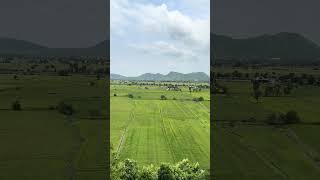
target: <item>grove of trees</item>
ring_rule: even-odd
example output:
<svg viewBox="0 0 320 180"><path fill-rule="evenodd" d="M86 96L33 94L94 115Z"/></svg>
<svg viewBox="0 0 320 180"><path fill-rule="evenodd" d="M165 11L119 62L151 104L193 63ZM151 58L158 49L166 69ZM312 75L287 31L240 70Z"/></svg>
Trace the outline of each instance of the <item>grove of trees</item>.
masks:
<svg viewBox="0 0 320 180"><path fill-rule="evenodd" d="M201 169L199 163L192 163L187 158L175 164L171 164L165 163L162 164L158 167L152 165L146 166L141 166L134 160L127 159L114 164L111 167L111 179L116 180L197 180L204 179L205 171Z"/></svg>

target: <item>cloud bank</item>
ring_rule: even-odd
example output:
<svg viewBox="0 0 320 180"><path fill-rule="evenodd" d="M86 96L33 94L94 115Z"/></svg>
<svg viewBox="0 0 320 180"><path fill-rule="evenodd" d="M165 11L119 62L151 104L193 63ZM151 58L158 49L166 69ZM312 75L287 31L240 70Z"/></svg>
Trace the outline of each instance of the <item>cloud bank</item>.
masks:
<svg viewBox="0 0 320 180"><path fill-rule="evenodd" d="M111 0L111 44L120 42L132 50L137 52L162 56L171 58L171 65L175 61L194 61L209 57L210 37L210 25L209 12L207 16L203 17L203 9L209 7L203 7L203 4L209 2L209 0L200 0L201 8L195 8L202 12L197 14L195 9L192 13L188 13L194 4L193 1L189 0L185 1L187 3L182 3L182 0L165 1L154 3L151 1L136 0L132 1L126 0ZM178 9L188 9L188 11L184 12ZM183 5L185 6L179 6L179 3ZM174 5L169 6L170 3Z"/></svg>

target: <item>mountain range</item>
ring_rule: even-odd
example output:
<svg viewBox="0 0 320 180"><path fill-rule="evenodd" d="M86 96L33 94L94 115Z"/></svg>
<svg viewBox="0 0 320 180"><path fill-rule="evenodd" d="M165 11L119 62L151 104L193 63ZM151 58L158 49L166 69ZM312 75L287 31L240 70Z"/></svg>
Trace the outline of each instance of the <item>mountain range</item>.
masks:
<svg viewBox="0 0 320 180"><path fill-rule="evenodd" d="M300 34L287 32L282 32L275 34L265 34L253 37L243 38L234 38L229 36L214 34L212 33L210 37L212 46L211 53L215 62L224 62L228 61L232 62L245 60L248 61L252 60L265 62L275 60L280 63L305 63L320 62L320 46L307 38ZM27 41L7 38L0 38L0 54L40 55L65 56L109 56L109 40L103 41L91 47L85 48L51 48Z"/></svg>
<svg viewBox="0 0 320 180"><path fill-rule="evenodd" d="M83 48L51 48L34 43L27 41L23 40L19 40L8 38L0 38L0 54L5 54L24 55L28 55L59 56L107 56L107 49L109 49L109 41L106 40L99 43L91 47Z"/></svg>
<svg viewBox="0 0 320 180"><path fill-rule="evenodd" d="M211 53L216 61L225 60L238 60L242 59L251 60L260 60L264 61L269 59L276 59L281 61L279 62L303 62L320 61L320 46L314 42L299 34L286 32L282 32L275 34L265 34L258 36L246 38L234 38L227 36L223 35L211 34L211 43L213 44L213 48L211 49Z"/></svg>
<svg viewBox="0 0 320 180"><path fill-rule="evenodd" d="M134 77L130 77L124 76L117 74L110 74L110 79L113 80L134 80L157 81L200 81L205 82L210 80L208 79L210 79L208 75L202 72L196 72L185 74L177 72L171 72L165 75L159 73L155 74L150 73L146 73L139 76Z"/></svg>

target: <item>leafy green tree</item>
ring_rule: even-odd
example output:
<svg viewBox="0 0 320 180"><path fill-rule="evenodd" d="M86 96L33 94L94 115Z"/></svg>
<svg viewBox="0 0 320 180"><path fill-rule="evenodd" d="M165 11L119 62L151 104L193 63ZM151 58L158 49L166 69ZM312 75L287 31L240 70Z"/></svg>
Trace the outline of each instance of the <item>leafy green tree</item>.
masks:
<svg viewBox="0 0 320 180"><path fill-rule="evenodd" d="M143 167L139 173L139 180L157 180L157 169L152 165L144 167Z"/></svg>
<svg viewBox="0 0 320 180"><path fill-rule="evenodd" d="M161 164L159 169L158 172L158 180L172 180L176 179L174 177L174 173L172 169L169 164Z"/></svg>

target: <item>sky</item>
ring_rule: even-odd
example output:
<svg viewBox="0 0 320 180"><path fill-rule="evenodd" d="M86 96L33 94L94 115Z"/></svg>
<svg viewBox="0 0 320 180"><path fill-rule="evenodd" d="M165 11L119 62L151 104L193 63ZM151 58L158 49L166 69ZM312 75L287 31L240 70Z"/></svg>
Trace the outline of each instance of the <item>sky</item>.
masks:
<svg viewBox="0 0 320 180"><path fill-rule="evenodd" d="M111 73L121 74L127 76L137 76L146 73L157 73L166 74L172 71L184 73L199 72L204 72L209 74L210 66L210 0L116 0L110 0L110 33Z"/></svg>
<svg viewBox="0 0 320 180"><path fill-rule="evenodd" d="M260 35L266 33L272 34L280 32L292 32L301 34L320 45L320 25L319 21L320 13L320 0L212 0L211 6L212 16L211 31L218 34L222 34L237 37L243 37Z"/></svg>
<svg viewBox="0 0 320 180"><path fill-rule="evenodd" d="M73 48L88 47L94 45L99 42L106 40L108 35L108 30L107 23L109 19L107 13L109 9L107 0L0 0L0 37L5 37L26 40L50 47L55 48Z"/></svg>

